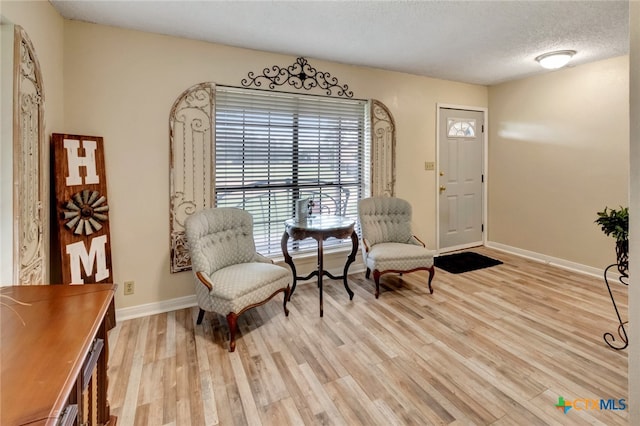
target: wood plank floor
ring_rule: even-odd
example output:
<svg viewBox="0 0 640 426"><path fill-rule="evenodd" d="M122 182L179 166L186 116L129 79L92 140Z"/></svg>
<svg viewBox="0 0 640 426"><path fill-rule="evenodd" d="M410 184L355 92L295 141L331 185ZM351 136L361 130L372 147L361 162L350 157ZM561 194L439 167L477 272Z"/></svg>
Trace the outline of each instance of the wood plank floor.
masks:
<svg viewBox="0 0 640 426"><path fill-rule="evenodd" d="M611 350L601 338L604 332L617 332L617 320L603 281L486 248L473 250L504 261L503 265L454 276L437 268L432 296L426 289L426 273L383 276L380 299L373 298L374 283L361 273L350 275L350 285L356 296L350 301L340 281L325 280L324 318L319 317L317 286L313 284L300 284L289 305L290 317L283 316L280 296L240 317L236 352L229 353L226 321L223 317L208 313L202 325L196 326L197 307L121 322L110 333L109 400L120 425L406 425L473 425L628 425L627 410L598 410L582 400L566 413L556 407L559 396L570 402L577 399L612 400L627 399L627 352ZM624 319L627 312L626 288L616 282L613 289Z"/></svg>

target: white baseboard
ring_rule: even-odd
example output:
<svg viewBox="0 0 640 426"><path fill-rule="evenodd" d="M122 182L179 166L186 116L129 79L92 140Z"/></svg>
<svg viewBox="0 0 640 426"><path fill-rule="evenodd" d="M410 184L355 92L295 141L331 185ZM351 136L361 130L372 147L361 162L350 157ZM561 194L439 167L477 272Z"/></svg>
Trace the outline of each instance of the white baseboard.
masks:
<svg viewBox="0 0 640 426"><path fill-rule="evenodd" d="M558 258L539 253L518 248L495 242L487 242L486 247L502 251L539 262L551 265L574 272L580 273L591 276L601 278L603 277L603 269L601 269ZM609 272L608 278L617 280L620 275Z"/></svg>
<svg viewBox="0 0 640 426"><path fill-rule="evenodd" d="M195 294L194 295L186 296L178 298L157 302L140 305L118 309L116 309L116 321L118 322L131 319L158 314L186 308L190 307L197 306L197 302Z"/></svg>
<svg viewBox="0 0 640 426"><path fill-rule="evenodd" d="M484 242L480 241L479 241L477 242L460 245L444 248L439 249L437 252L438 256L439 255L451 252L467 249L475 247L482 246Z"/></svg>
<svg viewBox="0 0 640 426"><path fill-rule="evenodd" d="M527 250L518 248L495 242L487 242L486 247L498 250L543 263L551 265L575 272L595 277L602 278L604 270ZM178 298L157 302L119 309L116 310L116 318L118 322L131 319L163 313L186 308L197 306L196 295L191 295ZM363 263L359 262L355 262L350 269L349 273L355 273L364 272L365 268ZM337 276L342 274L342 270L334 269L328 271ZM609 273L609 278L615 280L619 279L619 274ZM303 282L299 282L300 285L314 281L316 278Z"/></svg>
<svg viewBox="0 0 640 426"><path fill-rule="evenodd" d="M131 319L158 314L191 307L197 306L196 295L190 295L173 299L157 302L134 306L120 309L116 309L116 321L118 322ZM364 264L357 261L349 271L350 274L354 273L365 272ZM343 270L333 269L328 271L336 276L342 275ZM303 281L299 281L297 285L302 285L308 282L316 281L314 276L313 280Z"/></svg>

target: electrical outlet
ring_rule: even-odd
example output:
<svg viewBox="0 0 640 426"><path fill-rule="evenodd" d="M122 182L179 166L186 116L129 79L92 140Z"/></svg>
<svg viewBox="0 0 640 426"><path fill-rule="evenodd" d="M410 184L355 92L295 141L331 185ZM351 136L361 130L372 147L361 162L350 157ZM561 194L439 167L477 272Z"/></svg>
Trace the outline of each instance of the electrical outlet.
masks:
<svg viewBox="0 0 640 426"><path fill-rule="evenodd" d="M125 281L124 284L124 295L130 295L134 294L135 288L135 282L133 281Z"/></svg>

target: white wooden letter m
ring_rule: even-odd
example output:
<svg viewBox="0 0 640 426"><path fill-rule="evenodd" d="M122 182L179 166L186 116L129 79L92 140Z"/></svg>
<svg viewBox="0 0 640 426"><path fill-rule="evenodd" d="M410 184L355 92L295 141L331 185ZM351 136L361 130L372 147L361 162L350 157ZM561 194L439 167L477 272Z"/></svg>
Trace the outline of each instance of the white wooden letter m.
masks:
<svg viewBox="0 0 640 426"><path fill-rule="evenodd" d="M91 245L88 254L84 242L80 241L66 246L66 253L70 256L71 284L84 284L81 274L81 263L87 276L93 275L94 265L96 263L95 282L98 282L109 277L109 271L106 266L106 249L107 235L102 235L91 240Z"/></svg>

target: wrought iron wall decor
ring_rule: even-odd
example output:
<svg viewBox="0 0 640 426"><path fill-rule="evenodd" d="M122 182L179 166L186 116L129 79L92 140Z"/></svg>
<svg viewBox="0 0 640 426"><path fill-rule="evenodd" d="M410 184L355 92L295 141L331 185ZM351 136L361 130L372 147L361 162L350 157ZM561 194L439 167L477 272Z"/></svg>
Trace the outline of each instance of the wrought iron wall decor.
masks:
<svg viewBox="0 0 640 426"><path fill-rule="evenodd" d="M336 96L349 98L353 98L353 92L349 89L347 84L340 85L337 78L332 76L329 72L322 72L311 66L305 57L298 57L295 63L286 67L281 67L275 64L270 68L264 68L262 75L255 75L254 72L249 72L247 77L241 80L242 86L247 87L255 86L260 88L263 83L268 83L268 87L273 90L277 86L282 86L287 84L297 89L301 89L310 90L317 87L325 91L325 95L333 96L333 90L336 89Z"/></svg>
<svg viewBox="0 0 640 426"><path fill-rule="evenodd" d="M191 87L182 93L175 102L170 112L169 122L170 140L170 226L171 254L170 267L172 273L191 269L191 262L186 244L184 223L187 217L199 210L214 206L213 192L214 188L214 157L215 83L202 83Z"/></svg>
<svg viewBox="0 0 640 426"><path fill-rule="evenodd" d="M45 177L46 173L44 127L44 96L41 69L33 46L27 34L21 27L16 25L14 29L14 82L13 115L14 119L13 136L14 143L13 154L14 192L13 196L14 214L14 278L18 284L45 284L46 274L46 253L44 243L47 206L46 198L47 191Z"/></svg>
<svg viewBox="0 0 640 426"><path fill-rule="evenodd" d="M375 100L371 100L371 136L372 140L371 151L371 190L373 196L394 196L396 175L395 170L395 147L396 143L395 132L395 123L393 117L387 107L382 102Z"/></svg>

